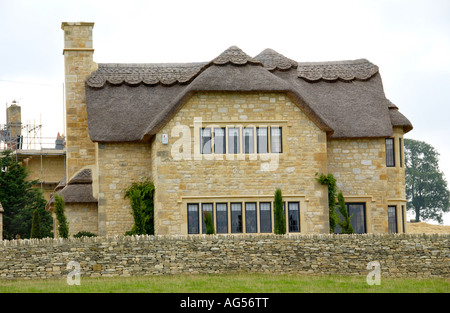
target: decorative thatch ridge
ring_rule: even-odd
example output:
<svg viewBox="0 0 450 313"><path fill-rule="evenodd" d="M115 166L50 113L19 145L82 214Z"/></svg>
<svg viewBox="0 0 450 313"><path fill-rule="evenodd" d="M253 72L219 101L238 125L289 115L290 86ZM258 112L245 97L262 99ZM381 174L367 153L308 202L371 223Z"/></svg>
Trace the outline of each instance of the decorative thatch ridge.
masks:
<svg viewBox="0 0 450 313"><path fill-rule="evenodd" d="M217 57L216 58L212 60L212 63L216 65L224 65L230 63L234 64L235 65L244 65L248 63L251 64L262 65L260 61L254 59L245 53L239 48L235 46L232 46L226 50Z"/></svg>
<svg viewBox="0 0 450 313"><path fill-rule="evenodd" d="M269 48L263 51L253 59L260 61L264 66L264 67L270 71L279 70L288 70L292 68L297 68L298 64L296 61L292 60L277 52Z"/></svg>
<svg viewBox="0 0 450 313"><path fill-rule="evenodd" d="M143 83L147 85L153 85L160 84L169 86L178 83L187 83L203 69L207 63L164 64L102 64L104 63L98 65L98 70L96 71L88 78L87 83L90 87L100 88L104 86L106 82L115 85L119 85L123 83L131 85L137 85Z"/></svg>
<svg viewBox="0 0 450 313"><path fill-rule="evenodd" d="M366 80L370 78L379 71L378 67L365 59L357 59L359 60L328 62L320 62L299 63L297 71L299 78L303 78L309 81L316 81L321 79L331 81L340 79L345 81L349 81L357 79L360 80Z"/></svg>

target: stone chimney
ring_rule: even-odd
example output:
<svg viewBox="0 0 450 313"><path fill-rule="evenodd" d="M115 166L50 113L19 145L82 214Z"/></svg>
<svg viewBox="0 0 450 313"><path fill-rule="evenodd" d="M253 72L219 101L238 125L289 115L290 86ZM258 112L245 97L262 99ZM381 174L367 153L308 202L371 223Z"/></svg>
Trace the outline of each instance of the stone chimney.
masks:
<svg viewBox="0 0 450 313"><path fill-rule="evenodd" d="M64 48L63 52L65 64L65 88L66 110L66 172L67 182L79 170L85 166L95 164L95 144L90 139L88 133L87 115L85 93L85 81L95 68L95 64L93 61L93 55L94 51L93 47L92 32L95 23L79 22L63 22L61 27L64 32Z"/></svg>
<svg viewBox="0 0 450 313"><path fill-rule="evenodd" d="M22 124L21 119L21 108L14 99L10 106L6 110L6 117L7 129L10 135L10 141L8 145L12 150L21 149L21 144L22 140L21 133Z"/></svg>

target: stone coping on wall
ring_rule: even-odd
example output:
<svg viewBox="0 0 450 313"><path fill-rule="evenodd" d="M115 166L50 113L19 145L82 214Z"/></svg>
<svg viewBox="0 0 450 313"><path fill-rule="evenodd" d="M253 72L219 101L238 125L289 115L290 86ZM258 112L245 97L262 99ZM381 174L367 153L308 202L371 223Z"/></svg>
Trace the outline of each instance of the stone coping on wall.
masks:
<svg viewBox="0 0 450 313"><path fill-rule="evenodd" d="M119 235L107 236L85 237L77 238L71 237L66 239L62 238L25 239L4 240L0 240L0 247L32 245L48 245L78 243L82 242L87 243L94 243L124 241L143 241L166 240L185 240L189 241L206 240L212 241L219 240L251 240L249 241L274 239L275 240L299 240L303 239L332 240L343 240L347 238L362 238L395 239L399 240L419 238L426 238L432 240L450 239L450 234L418 234L413 234L288 234L284 235L264 234L254 234L236 235L232 234L198 235L141 235L123 236Z"/></svg>

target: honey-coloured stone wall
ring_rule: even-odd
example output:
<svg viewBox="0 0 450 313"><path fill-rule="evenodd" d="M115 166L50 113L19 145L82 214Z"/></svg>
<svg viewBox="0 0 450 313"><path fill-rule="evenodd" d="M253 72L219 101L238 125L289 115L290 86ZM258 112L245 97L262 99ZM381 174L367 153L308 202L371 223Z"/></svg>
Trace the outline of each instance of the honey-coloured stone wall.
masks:
<svg viewBox="0 0 450 313"><path fill-rule="evenodd" d="M315 173L326 171L326 134L316 125L283 93L199 92L192 96L176 114L156 135L151 147L152 155L152 170L155 187L155 233L160 234L187 234L187 202L198 203L206 199L210 202L255 201L262 199L272 201L276 189L281 188L284 197L296 197L300 202L300 216L301 232L310 233L329 233L327 201L327 189L316 182ZM226 128L239 127L282 126L282 153L258 154L200 154L200 127L225 127ZM168 135L168 143L163 145L162 136ZM239 151L243 151L242 144Z"/></svg>

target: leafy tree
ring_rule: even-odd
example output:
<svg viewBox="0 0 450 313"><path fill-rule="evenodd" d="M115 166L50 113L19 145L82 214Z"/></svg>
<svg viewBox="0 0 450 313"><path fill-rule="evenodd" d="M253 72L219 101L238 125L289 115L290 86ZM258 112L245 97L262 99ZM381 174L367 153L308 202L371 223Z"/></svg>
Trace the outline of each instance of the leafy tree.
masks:
<svg viewBox="0 0 450 313"><path fill-rule="evenodd" d="M154 203L153 198L155 189L154 184L148 179L143 180L145 181L132 183L130 187L125 190L124 198L129 198L130 200L131 207L134 220L134 224L131 231L126 232L126 235L140 235L145 234L154 235Z"/></svg>
<svg viewBox="0 0 450 313"><path fill-rule="evenodd" d="M404 139L405 151L405 178L407 202L407 209L411 211L415 212L415 219L417 222L421 220L435 220L442 224L442 214L450 211L450 195L444 175L439 168L439 154L434 147L425 142L411 139Z"/></svg>
<svg viewBox="0 0 450 313"><path fill-rule="evenodd" d="M63 197L58 195L56 192L54 195L55 202L54 205L54 213L55 213L58 225L58 233L60 237L64 238L68 238L69 236L69 227L66 216L65 215L65 203Z"/></svg>
<svg viewBox="0 0 450 313"><path fill-rule="evenodd" d="M286 232L286 225L285 216L283 212L283 205L282 194L281 189L277 189L275 193L274 200L274 230L275 234L285 234Z"/></svg>
<svg viewBox="0 0 450 313"><path fill-rule="evenodd" d="M348 213L343 195L340 191L338 194L338 209L342 217L337 223L340 228L342 233L345 234L351 234L354 232L351 223L351 218L353 217L353 213L350 217Z"/></svg>
<svg viewBox="0 0 450 313"><path fill-rule="evenodd" d="M0 154L0 201L4 209L3 222L3 238L8 239L14 239L17 235L21 238L30 238L33 211L38 210L39 214L39 221L42 237L48 237L52 236L52 227L53 221L50 213L45 210L46 201L43 196L41 190L33 187L37 182L37 180L31 181L27 180L28 174L27 170L11 155L12 151L6 150Z"/></svg>

